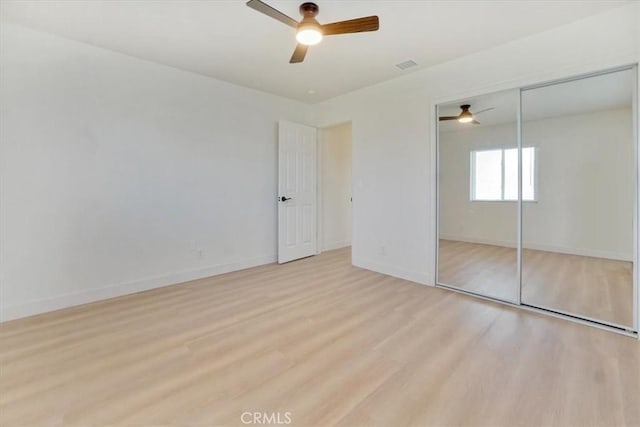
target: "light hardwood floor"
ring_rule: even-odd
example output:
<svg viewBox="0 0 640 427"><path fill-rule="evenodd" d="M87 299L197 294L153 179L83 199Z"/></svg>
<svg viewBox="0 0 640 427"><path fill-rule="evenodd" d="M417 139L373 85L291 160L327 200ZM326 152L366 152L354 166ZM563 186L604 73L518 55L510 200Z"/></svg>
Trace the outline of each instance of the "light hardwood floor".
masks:
<svg viewBox="0 0 640 427"><path fill-rule="evenodd" d="M602 320L619 325L631 327L633 322L633 264L629 262L536 250L526 249L523 252L523 272L522 301L527 304ZM517 280L517 256L515 248L440 239L439 259L439 282L455 286L470 291L510 301L515 300L518 289Z"/></svg>
<svg viewBox="0 0 640 427"><path fill-rule="evenodd" d="M348 250L338 250L281 266L269 265L47 314L0 325L0 426L68 425L73 426L195 426L240 425L242 411L290 412L293 426L432 425L537 426L640 425L640 343L632 338L351 267Z"/></svg>

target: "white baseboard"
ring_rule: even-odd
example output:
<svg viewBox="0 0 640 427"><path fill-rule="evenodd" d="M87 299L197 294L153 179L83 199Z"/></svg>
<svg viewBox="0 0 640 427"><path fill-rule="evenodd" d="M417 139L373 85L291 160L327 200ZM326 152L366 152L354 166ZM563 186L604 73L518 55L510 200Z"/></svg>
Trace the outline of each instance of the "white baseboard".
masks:
<svg viewBox="0 0 640 427"><path fill-rule="evenodd" d="M524 246L525 249L538 250L543 251L582 256L609 259L614 260L631 262L633 259L633 255L629 254L591 249L566 247L553 245L531 243ZM443 235L442 234L441 239L498 246L515 248L516 244L513 242L488 239L475 238L463 236Z"/></svg>
<svg viewBox="0 0 640 427"><path fill-rule="evenodd" d="M411 271L400 269L390 265L366 260L355 256L352 260L352 264L357 267L362 268L398 278L425 285L434 286L432 278L428 273Z"/></svg>
<svg viewBox="0 0 640 427"><path fill-rule="evenodd" d="M31 301L21 304L5 307L0 312L0 322L8 321L79 305L103 300L176 284L244 269L275 262L277 258L274 254L226 264L212 266L200 269L173 273L155 277L105 287L89 289L45 299Z"/></svg>
<svg viewBox="0 0 640 427"><path fill-rule="evenodd" d="M351 241L349 240L346 240L342 241L337 241L326 243L323 244L323 251L328 251L336 249L338 249L346 247L351 246Z"/></svg>
<svg viewBox="0 0 640 427"><path fill-rule="evenodd" d="M560 246L544 245L534 243L526 245L525 249L529 249L536 250L574 255L607 259L630 262L634 259L632 255L615 252L580 248L569 248Z"/></svg>
<svg viewBox="0 0 640 427"><path fill-rule="evenodd" d="M514 248L518 245L514 242L506 241L490 239L478 238L469 237L465 236L460 236L441 234L440 237L441 240L448 240L464 242L469 243L474 243L505 247Z"/></svg>

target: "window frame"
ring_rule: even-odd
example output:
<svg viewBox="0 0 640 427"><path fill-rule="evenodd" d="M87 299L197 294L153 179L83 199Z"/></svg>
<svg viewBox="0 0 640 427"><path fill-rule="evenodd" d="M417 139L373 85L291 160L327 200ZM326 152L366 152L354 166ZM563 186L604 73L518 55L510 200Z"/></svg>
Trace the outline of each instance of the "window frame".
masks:
<svg viewBox="0 0 640 427"><path fill-rule="evenodd" d="M505 199L505 150L518 150L518 147L505 147L503 148L494 148L472 149L470 151L470 177L469 181L470 185L469 192L469 202L498 202L509 203L518 202L518 198L514 199ZM478 199L476 196L476 152L500 151L501 155L501 199ZM538 203L538 147L534 146L523 146L522 149L532 149L534 162L533 169L533 199L522 199L523 202L532 203Z"/></svg>

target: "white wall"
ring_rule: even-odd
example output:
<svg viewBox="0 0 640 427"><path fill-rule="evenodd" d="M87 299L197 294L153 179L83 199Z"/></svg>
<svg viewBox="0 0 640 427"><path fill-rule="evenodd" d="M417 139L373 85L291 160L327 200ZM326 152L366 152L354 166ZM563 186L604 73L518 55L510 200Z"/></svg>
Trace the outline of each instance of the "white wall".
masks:
<svg viewBox="0 0 640 427"><path fill-rule="evenodd" d="M434 200L435 188L435 132L431 125L435 120L435 104L635 62L640 59L640 4L635 3L570 24L468 56L324 102L315 107L317 125L324 126L351 120L353 129L354 237L352 244L354 265L432 285L434 276L435 214Z"/></svg>
<svg viewBox="0 0 640 427"><path fill-rule="evenodd" d="M5 320L94 300L274 261L276 252L276 206L277 120L282 119L304 122L308 120L309 106L3 22L0 35L0 103L2 124L0 131L0 316Z"/></svg>
<svg viewBox="0 0 640 427"><path fill-rule="evenodd" d="M320 146L321 156L320 164L321 172L321 195L322 217L321 238L322 250L330 250L350 246L352 229L351 188L352 177L351 170L352 155L351 146L351 123L346 123L339 125L322 129Z"/></svg>
<svg viewBox="0 0 640 427"><path fill-rule="evenodd" d="M523 245L529 248L632 261L633 251L633 215L634 171L631 109L627 108L524 122L523 143L537 149L537 202L523 204ZM513 202L471 202L469 197L470 177L470 151L478 149L516 147L517 129L515 123L443 132L440 136L440 210L440 230L442 238L516 247L517 237L517 204Z"/></svg>

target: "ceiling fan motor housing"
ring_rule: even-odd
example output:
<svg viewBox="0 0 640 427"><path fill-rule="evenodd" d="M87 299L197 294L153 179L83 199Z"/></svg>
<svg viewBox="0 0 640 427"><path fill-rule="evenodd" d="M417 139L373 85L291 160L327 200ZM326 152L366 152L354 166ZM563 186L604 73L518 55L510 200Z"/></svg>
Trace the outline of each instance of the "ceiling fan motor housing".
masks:
<svg viewBox="0 0 640 427"><path fill-rule="evenodd" d="M306 2L301 4L299 10L301 15L305 17L306 18L313 18L319 13L319 9L318 5L312 2Z"/></svg>

